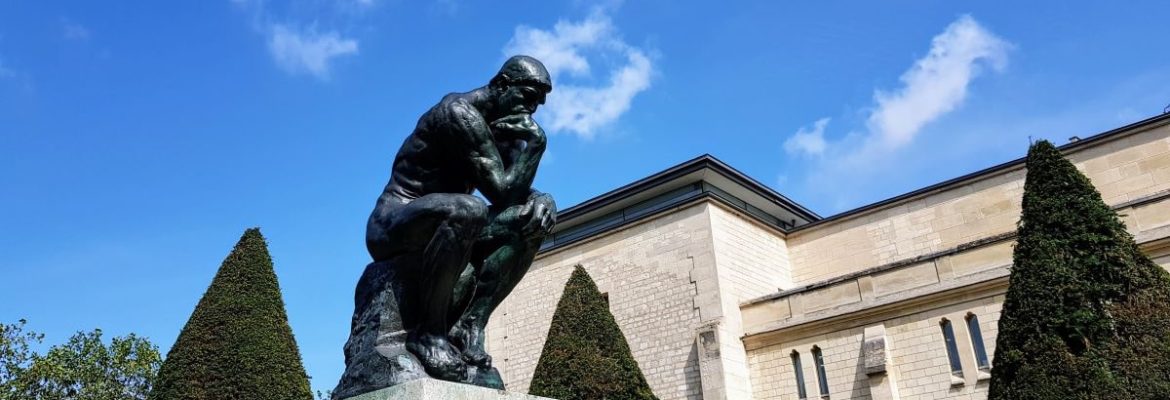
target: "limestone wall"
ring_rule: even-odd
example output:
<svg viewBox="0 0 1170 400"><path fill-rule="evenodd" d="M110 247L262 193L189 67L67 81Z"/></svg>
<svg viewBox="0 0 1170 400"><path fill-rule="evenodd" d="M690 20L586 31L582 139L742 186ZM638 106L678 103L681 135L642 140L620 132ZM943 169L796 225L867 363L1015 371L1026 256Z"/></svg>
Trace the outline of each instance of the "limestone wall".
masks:
<svg viewBox="0 0 1170 400"><path fill-rule="evenodd" d="M1015 228L1020 211L1025 170L1020 166L847 218L791 233L787 239L795 288L741 304L741 310L755 399L796 398L792 351L801 353L809 398L817 397L817 383L810 348L816 344L824 351L832 398L915 399L986 398L988 372L978 370L965 318L970 313L977 316L988 357L993 357L999 312L1007 286ZM1170 268L1170 127L1165 124L1096 141L1067 155L1089 177L1105 199L1117 211L1144 251L1164 268ZM880 330L886 356L885 373L867 375L866 334ZM951 374L940 322L944 317L952 322L963 374Z"/></svg>
<svg viewBox="0 0 1170 400"><path fill-rule="evenodd" d="M1022 165L993 175L858 215L797 231L788 236L788 245L793 271L792 279L796 285L805 285L889 263L951 248L982 238L1013 231L1020 212L1025 172ZM1080 149L1067 155L1093 182L1109 205L1117 205L1145 198L1170 189L1170 125L1147 128L1120 138ZM1170 206L1162 204L1135 211L1126 221L1134 235L1170 224Z"/></svg>
<svg viewBox="0 0 1170 400"><path fill-rule="evenodd" d="M807 335L811 331L796 332L782 341L752 350L749 359L755 391L754 399L796 399L796 376L792 359L793 350L799 352L808 398L820 398L816 369L811 350L814 345L822 350L831 399L964 399L985 398L989 375L981 372L975 362L973 344L967 332L965 318L968 313L977 315L985 348L989 357L993 355L1002 296L983 294L984 297L953 303L930 304L904 309L907 315L892 318L873 320L866 323L884 327L888 357L887 373L870 378L865 372L863 354L864 328L859 326L826 333ZM963 373L961 377L952 377L940 323L944 317L952 322Z"/></svg>
<svg viewBox="0 0 1170 400"><path fill-rule="evenodd" d="M488 328L488 350L503 375L508 391L527 392L557 303L574 265L581 263L597 283L601 291L608 294L610 309L627 339L633 354L655 394L662 399L701 399L698 355L695 343L695 328L700 325L696 284L692 278L696 268L713 268L712 241L707 203L697 203L571 246L540 255L527 275L491 318ZM718 302L718 293L706 296Z"/></svg>
<svg viewBox="0 0 1170 400"><path fill-rule="evenodd" d="M787 247L781 234L717 203L711 203L710 212L714 250L723 318L718 325L720 354L726 398L731 399L751 399L751 382L743 342L738 339L744 335L739 303L774 292L782 288L791 288L791 274L788 262Z"/></svg>

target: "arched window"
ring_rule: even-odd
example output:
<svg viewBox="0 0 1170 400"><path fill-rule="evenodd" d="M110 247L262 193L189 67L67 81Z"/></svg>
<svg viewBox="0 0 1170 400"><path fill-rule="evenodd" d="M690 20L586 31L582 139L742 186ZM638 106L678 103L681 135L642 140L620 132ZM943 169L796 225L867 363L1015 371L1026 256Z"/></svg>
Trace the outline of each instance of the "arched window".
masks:
<svg viewBox="0 0 1170 400"><path fill-rule="evenodd" d="M827 379L827 375L821 349L815 345L811 350L814 360L821 399L829 399L829 389Z"/></svg>
<svg viewBox="0 0 1170 400"><path fill-rule="evenodd" d="M795 376L798 399L807 399L807 393L804 380L802 366L800 356L798 352L794 350L791 354L792 363Z"/></svg>
<svg viewBox="0 0 1170 400"><path fill-rule="evenodd" d="M990 370L990 366L979 324L978 317L972 313L968 313L966 317L967 326L974 351L977 364L979 369L985 371Z"/></svg>
<svg viewBox="0 0 1170 400"><path fill-rule="evenodd" d="M941 327L944 338L946 351L948 356L951 372L955 376L962 377L962 370L959 357L955 338L951 322L944 317L940 322Z"/></svg>

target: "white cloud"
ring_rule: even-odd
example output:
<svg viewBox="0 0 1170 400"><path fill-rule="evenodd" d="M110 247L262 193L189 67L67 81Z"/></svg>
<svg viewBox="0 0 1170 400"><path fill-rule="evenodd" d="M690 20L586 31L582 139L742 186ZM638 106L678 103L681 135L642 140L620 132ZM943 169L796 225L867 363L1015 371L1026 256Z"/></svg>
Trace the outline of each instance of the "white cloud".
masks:
<svg viewBox="0 0 1170 400"><path fill-rule="evenodd" d="M89 39L90 35L90 31L84 26L68 19L62 18L62 34L65 39L83 41Z"/></svg>
<svg viewBox="0 0 1170 400"><path fill-rule="evenodd" d="M877 91L874 96L876 107L866 123L870 131L882 145L897 148L909 143L924 125L955 109L966 98L968 85L977 76L984 65L990 65L995 71L1002 71L1007 61L1006 53L1010 45L983 28L972 17L964 15L948 26L944 32L934 37L929 54L917 61L900 79L904 86L892 93Z"/></svg>
<svg viewBox="0 0 1170 400"><path fill-rule="evenodd" d="M804 166L808 171L802 178L802 189L831 204L831 208L839 210L851 205L866 193L884 193L899 182L909 179L908 169L919 168L910 161L945 153L953 153L952 149L933 148L925 150L918 142L928 142L919 136L927 126L959 108L966 99L972 82L986 70L997 72L1005 70L1012 45L993 34L969 16L961 16L932 39L929 52L915 61L900 77L901 86L891 90L875 89L871 106L861 110L865 125L860 129L846 127L848 133L835 140L825 140L829 118L823 118L808 126L802 127L786 139L784 147L788 154L805 154L817 156L814 163ZM835 182L826 187L823 182Z"/></svg>
<svg viewBox="0 0 1170 400"><path fill-rule="evenodd" d="M513 37L504 48L505 56L520 54L532 56L542 61L554 79L555 87L548 99L543 118L549 120L548 128L556 132L573 133L585 139L593 138L600 129L614 122L630 108L633 98L639 93L649 88L653 67L651 60L643 50L625 43L606 15L598 10L580 22L558 21L551 31L523 26L517 28ZM622 64L608 71L608 81L599 85L586 85L564 82L570 78L585 79L591 77L592 66L587 55L607 56L623 60Z"/></svg>
<svg viewBox="0 0 1170 400"><path fill-rule="evenodd" d="M343 38L336 32L319 33L313 28L298 31L283 24L273 24L270 28L268 35L268 48L273 58L280 67L293 74L308 73L320 79L329 79L330 62L335 58L347 55L353 55L358 53L358 44L356 40Z"/></svg>
<svg viewBox="0 0 1170 400"><path fill-rule="evenodd" d="M321 25L333 28L341 27L343 32L351 29L361 19L364 12L376 6L380 0L334 0L301 4L297 7L281 8L269 5L265 0L229 0L249 14L253 29L265 38L269 54L281 69L293 75L305 74L324 80L330 79L332 63L339 57L356 55L360 52L358 39L345 37L336 29L318 29ZM311 24L297 22L312 20Z"/></svg>
<svg viewBox="0 0 1170 400"><path fill-rule="evenodd" d="M823 135L825 129L831 118L822 118L814 123L811 127L807 126L800 128L795 134L785 141L784 146L785 150L791 154L795 154L804 153L818 156L824 153L826 146L826 142Z"/></svg>
<svg viewBox="0 0 1170 400"><path fill-rule="evenodd" d="M865 131L852 133L840 141L829 143L824 140L824 129L829 119L823 118L814 123L812 129L801 128L786 140L785 149L789 152L803 151L810 154L823 154L828 150L843 159L867 159L889 153L912 142L924 126L954 110L965 100L969 86L987 65L996 72L1004 70L1007 63L1007 52L1012 46L985 29L969 16L963 15L932 39L930 53L916 61L900 78L903 86L891 92L875 89L873 106L868 112Z"/></svg>

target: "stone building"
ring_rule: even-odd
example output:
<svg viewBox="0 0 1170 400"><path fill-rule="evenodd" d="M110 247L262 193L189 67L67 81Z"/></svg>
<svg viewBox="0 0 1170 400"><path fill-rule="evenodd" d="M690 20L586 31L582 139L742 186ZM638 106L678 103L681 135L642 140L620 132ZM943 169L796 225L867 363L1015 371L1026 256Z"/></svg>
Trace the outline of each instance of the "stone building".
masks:
<svg viewBox="0 0 1170 400"><path fill-rule="evenodd" d="M1006 288L1025 175L1022 158L829 217L821 217L710 156L702 156L561 211L558 226L524 280L490 320L487 344L511 391L527 392L554 309L574 265L581 264L596 280L655 394L662 399L985 399L1000 310ZM1066 144L1060 148L1091 180L1109 204L1116 209L1143 250L1162 266L1170 266L1170 114L1166 114Z"/></svg>

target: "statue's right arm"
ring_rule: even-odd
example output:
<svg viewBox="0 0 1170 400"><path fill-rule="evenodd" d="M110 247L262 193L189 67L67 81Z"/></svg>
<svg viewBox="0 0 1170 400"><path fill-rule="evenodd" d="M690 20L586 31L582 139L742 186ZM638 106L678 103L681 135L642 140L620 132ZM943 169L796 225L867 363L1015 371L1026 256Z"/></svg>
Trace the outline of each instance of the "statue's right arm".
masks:
<svg viewBox="0 0 1170 400"><path fill-rule="evenodd" d="M452 122L456 125L453 130L458 137L456 140L464 144L478 182L477 189L493 204L519 204L525 201L530 191L530 187L545 146L543 136L538 140L530 141L511 165L505 167L494 141L490 128L479 112L468 104L456 101L449 110Z"/></svg>

